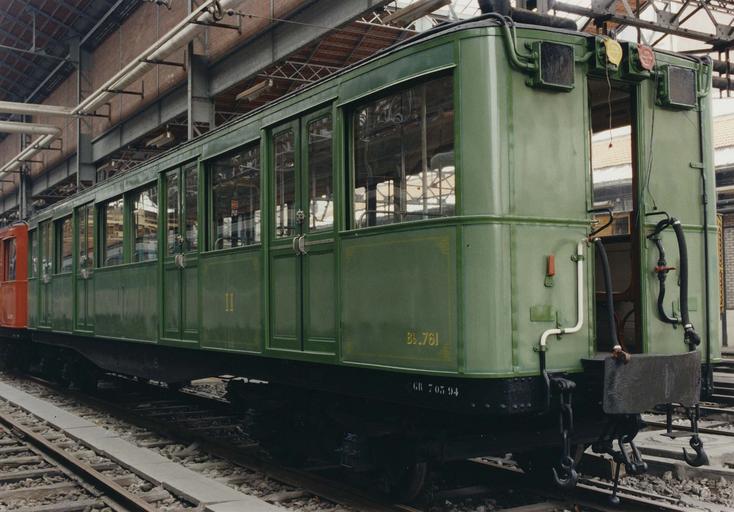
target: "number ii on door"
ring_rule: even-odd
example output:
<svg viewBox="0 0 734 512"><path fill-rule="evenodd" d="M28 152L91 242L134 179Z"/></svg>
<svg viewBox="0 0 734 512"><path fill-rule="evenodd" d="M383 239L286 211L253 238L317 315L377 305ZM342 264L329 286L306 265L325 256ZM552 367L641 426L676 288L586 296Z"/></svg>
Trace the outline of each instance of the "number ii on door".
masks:
<svg viewBox="0 0 734 512"><path fill-rule="evenodd" d="M234 312L235 308L235 296L234 292L224 292L224 312Z"/></svg>

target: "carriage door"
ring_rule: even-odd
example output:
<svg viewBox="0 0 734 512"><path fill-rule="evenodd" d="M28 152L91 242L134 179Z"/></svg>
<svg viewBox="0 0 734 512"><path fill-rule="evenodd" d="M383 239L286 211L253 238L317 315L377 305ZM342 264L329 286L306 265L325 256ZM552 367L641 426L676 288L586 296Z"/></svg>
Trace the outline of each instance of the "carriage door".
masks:
<svg viewBox="0 0 734 512"><path fill-rule="evenodd" d="M94 315L93 281L94 257L94 204L88 204L78 208L76 213L77 229L77 268L76 291L76 329L80 331L92 331Z"/></svg>
<svg viewBox="0 0 734 512"><path fill-rule="evenodd" d="M40 271L39 302L39 326L42 327L50 328L51 310L51 303L52 299L51 294L51 282L53 270L53 258L52 221L46 221L40 225L41 249L40 261L41 261Z"/></svg>
<svg viewBox="0 0 734 512"><path fill-rule="evenodd" d="M273 130L271 146L272 166L272 196L274 203L270 250L270 288L271 348L327 353L334 354L336 338L334 220L332 118L328 111L321 111Z"/></svg>
<svg viewBox="0 0 734 512"><path fill-rule="evenodd" d="M166 227L165 253L163 258L162 325L163 338L169 341L197 342L198 336L198 255L199 251L198 210L199 177L197 163L190 163L181 168L170 171L164 175L163 184L165 189Z"/></svg>

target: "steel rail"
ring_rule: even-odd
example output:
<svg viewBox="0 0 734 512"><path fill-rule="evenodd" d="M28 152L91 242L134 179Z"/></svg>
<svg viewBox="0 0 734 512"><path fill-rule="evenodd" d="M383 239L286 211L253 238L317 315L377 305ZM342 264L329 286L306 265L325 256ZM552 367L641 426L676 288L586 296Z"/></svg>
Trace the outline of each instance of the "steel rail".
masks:
<svg viewBox="0 0 734 512"><path fill-rule="evenodd" d="M556 488L539 486L528 483L523 472L518 468L501 465L485 460L470 460L473 464L496 477L498 473L519 480L512 482L524 491L543 496L547 499L552 500L564 501L571 504L571 508L579 507L600 512L619 512L620 506L600 502L600 498L606 500L612 493L612 483L586 477L580 478L576 487L572 491L564 492ZM678 499L650 493L625 486L618 486L618 496L623 500L622 505L635 505L634 510L666 510L672 512L690 512L692 508L677 506ZM522 477L523 481L519 481Z"/></svg>
<svg viewBox="0 0 734 512"><path fill-rule="evenodd" d="M47 455L57 464L78 476L84 481L90 483L107 496L131 512L156 512L157 508L131 493L93 468L55 446L39 434L11 418L8 414L0 412L0 423L16 434L20 439L38 449Z"/></svg>
<svg viewBox="0 0 734 512"><path fill-rule="evenodd" d="M389 503L369 496L362 490L308 471L290 468L261 458L249 451L188 430L186 426L178 425L173 422L157 421L115 402L67 389L62 389L53 383L36 376L22 374L22 378L33 381L63 396L73 398L83 404L105 412L119 419L150 431L173 442L197 443L205 452L251 471L258 472L271 479L286 485L297 488L331 502L367 512L420 512L420 510L408 505ZM182 399L198 403L211 402L212 409L218 410L229 405L227 401L217 397L209 397L205 393L182 390L178 393ZM148 387L159 393L166 390L157 386L129 380L123 377L119 380L138 387Z"/></svg>

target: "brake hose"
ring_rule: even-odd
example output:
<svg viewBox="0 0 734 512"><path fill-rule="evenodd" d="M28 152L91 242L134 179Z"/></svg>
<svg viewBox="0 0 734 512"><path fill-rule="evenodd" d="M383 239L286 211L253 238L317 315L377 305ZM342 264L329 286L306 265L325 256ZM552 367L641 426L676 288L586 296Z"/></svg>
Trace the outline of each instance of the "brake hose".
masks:
<svg viewBox="0 0 734 512"><path fill-rule="evenodd" d="M700 344L701 340L690 321L689 317L688 300L688 262L687 247L682 226L679 220L671 218L672 226L675 233L679 248L680 262L680 298L681 320L684 327L684 338L690 349Z"/></svg>
<svg viewBox="0 0 734 512"><path fill-rule="evenodd" d="M675 269L667 265L665 251L660 238L656 235L650 239L654 242L658 250L659 255L655 271L657 274L659 282L659 289L657 301L657 308L660 319L664 322L675 325L680 323L679 319L668 315L664 307L664 301L666 290L666 281L668 272ZM667 222L667 218L666 220L660 222Z"/></svg>
<svg viewBox="0 0 734 512"><path fill-rule="evenodd" d="M654 232L648 238L654 241L660 253L660 257L658 261L664 260L665 256L661 241L659 237L660 233L668 227L672 226L677 242L679 250L680 262L679 278L680 280L680 296L679 300L681 317L679 322L676 318L674 323L680 323L684 326L684 340L691 351L700 344L700 337L691 323L689 318L688 295L688 259L687 246L681 222L677 219L672 217L661 221L656 225ZM658 308L662 320L671 323L666 319L669 319L662 306L662 301L664 297L664 278L660 278L660 272L658 272L661 287L662 299L660 293L658 297ZM661 270L664 274L671 269L663 264L665 268Z"/></svg>
<svg viewBox="0 0 734 512"><path fill-rule="evenodd" d="M601 238L596 237L593 241L597 250L597 254L600 256L604 280L607 308L607 312L610 334L613 343L613 347L619 347L624 349L619 341L615 316L612 281L610 268L606 251Z"/></svg>

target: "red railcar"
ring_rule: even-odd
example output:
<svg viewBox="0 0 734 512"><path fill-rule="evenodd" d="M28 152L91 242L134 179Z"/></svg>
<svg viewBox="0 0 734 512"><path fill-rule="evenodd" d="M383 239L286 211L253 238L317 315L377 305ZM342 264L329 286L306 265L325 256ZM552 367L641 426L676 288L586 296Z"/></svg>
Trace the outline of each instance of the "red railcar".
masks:
<svg viewBox="0 0 734 512"><path fill-rule="evenodd" d="M28 280L28 229L26 223L20 223L0 229L0 327L11 328L26 328L28 319L27 315L28 311L27 304L28 296L27 292Z"/></svg>

